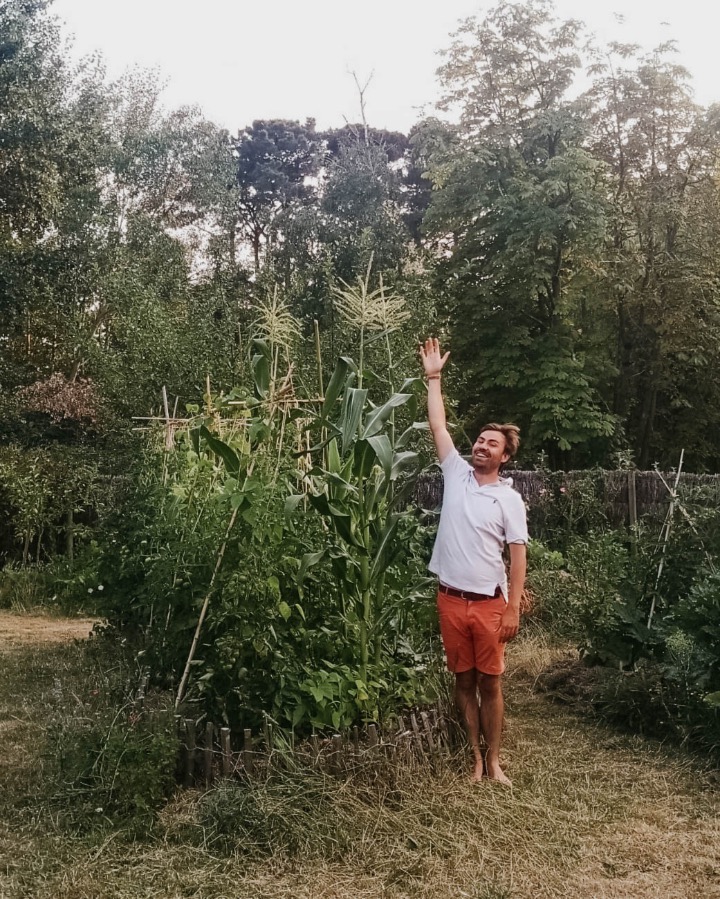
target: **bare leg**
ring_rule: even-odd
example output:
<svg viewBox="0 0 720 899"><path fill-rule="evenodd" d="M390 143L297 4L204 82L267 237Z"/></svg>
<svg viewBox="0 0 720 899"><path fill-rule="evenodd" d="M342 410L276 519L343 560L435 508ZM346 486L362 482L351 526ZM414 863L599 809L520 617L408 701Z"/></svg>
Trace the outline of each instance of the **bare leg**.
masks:
<svg viewBox="0 0 720 899"><path fill-rule="evenodd" d="M491 675L478 673L477 677L481 700L480 707L480 725L487 748L486 757L486 765L488 778L510 786L511 782L501 769L499 761L499 754L504 712L504 703L500 675Z"/></svg>
<svg viewBox="0 0 720 899"><path fill-rule="evenodd" d="M477 695L477 680L478 672L474 669L456 674L455 693L456 703L466 724L468 737L474 756L474 768L472 778L473 782L481 782L483 774L483 762L480 745L480 711Z"/></svg>

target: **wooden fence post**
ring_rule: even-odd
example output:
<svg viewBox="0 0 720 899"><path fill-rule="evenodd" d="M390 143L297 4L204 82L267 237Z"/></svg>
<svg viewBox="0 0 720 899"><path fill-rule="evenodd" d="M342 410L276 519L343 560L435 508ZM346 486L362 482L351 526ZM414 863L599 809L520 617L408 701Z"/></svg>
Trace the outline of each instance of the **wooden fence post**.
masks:
<svg viewBox="0 0 720 899"><path fill-rule="evenodd" d="M212 722L206 721L203 751L203 768L204 780L206 788L210 786L213 778L213 745L214 727Z"/></svg>
<svg viewBox="0 0 720 899"><path fill-rule="evenodd" d="M190 719L185 719L185 742L186 750L185 759L184 786L191 787L194 783L196 748L196 728L194 720Z"/></svg>
<svg viewBox="0 0 720 899"><path fill-rule="evenodd" d="M252 747L253 743L251 730L247 728L244 731L244 738L242 755L244 768L248 777L252 775L253 771L253 758Z"/></svg>
<svg viewBox="0 0 720 899"><path fill-rule="evenodd" d="M231 733L229 727L221 727L220 732L221 755L222 761L222 772L224 777L229 777L232 772L232 755L230 739Z"/></svg>
<svg viewBox="0 0 720 899"><path fill-rule="evenodd" d="M337 775L341 773L342 765L342 756L343 742L341 734L335 734L332 739L331 769L332 773Z"/></svg>

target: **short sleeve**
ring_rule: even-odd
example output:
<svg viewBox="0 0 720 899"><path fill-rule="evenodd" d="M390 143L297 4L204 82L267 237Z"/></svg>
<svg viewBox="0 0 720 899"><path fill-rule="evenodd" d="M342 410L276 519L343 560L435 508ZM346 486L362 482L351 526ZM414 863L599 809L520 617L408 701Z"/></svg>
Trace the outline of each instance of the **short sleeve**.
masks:
<svg viewBox="0 0 720 899"><path fill-rule="evenodd" d="M526 510L524 502L520 494L510 488L511 492L509 499L504 508L505 520L505 542L508 544L528 543L528 534Z"/></svg>
<svg viewBox="0 0 720 899"><path fill-rule="evenodd" d="M462 476L466 475L471 466L461 457L457 449L455 447L439 465L445 477L452 476Z"/></svg>

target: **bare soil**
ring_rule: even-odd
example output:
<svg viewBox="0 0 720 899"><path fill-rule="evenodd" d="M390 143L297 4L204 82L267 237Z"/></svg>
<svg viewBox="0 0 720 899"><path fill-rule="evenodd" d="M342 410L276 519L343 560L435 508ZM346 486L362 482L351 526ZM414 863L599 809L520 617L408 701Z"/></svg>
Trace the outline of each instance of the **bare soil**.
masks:
<svg viewBox="0 0 720 899"><path fill-rule="evenodd" d="M46 644L59 644L87 638L98 619L55 617L47 615L16 613L0 609L0 650Z"/></svg>

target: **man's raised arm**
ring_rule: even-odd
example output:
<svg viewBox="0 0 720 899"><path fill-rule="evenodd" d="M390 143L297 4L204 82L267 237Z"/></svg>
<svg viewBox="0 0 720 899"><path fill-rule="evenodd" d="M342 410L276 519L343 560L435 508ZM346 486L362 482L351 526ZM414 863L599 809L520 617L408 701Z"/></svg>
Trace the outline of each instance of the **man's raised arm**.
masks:
<svg viewBox="0 0 720 899"><path fill-rule="evenodd" d="M442 463L454 448L454 443L447 429L446 418L441 387L441 375L442 369L449 356L449 352L441 355L438 341L435 337L426 340L424 345L420 344L420 352L425 373L428 384L428 417L439 461Z"/></svg>

